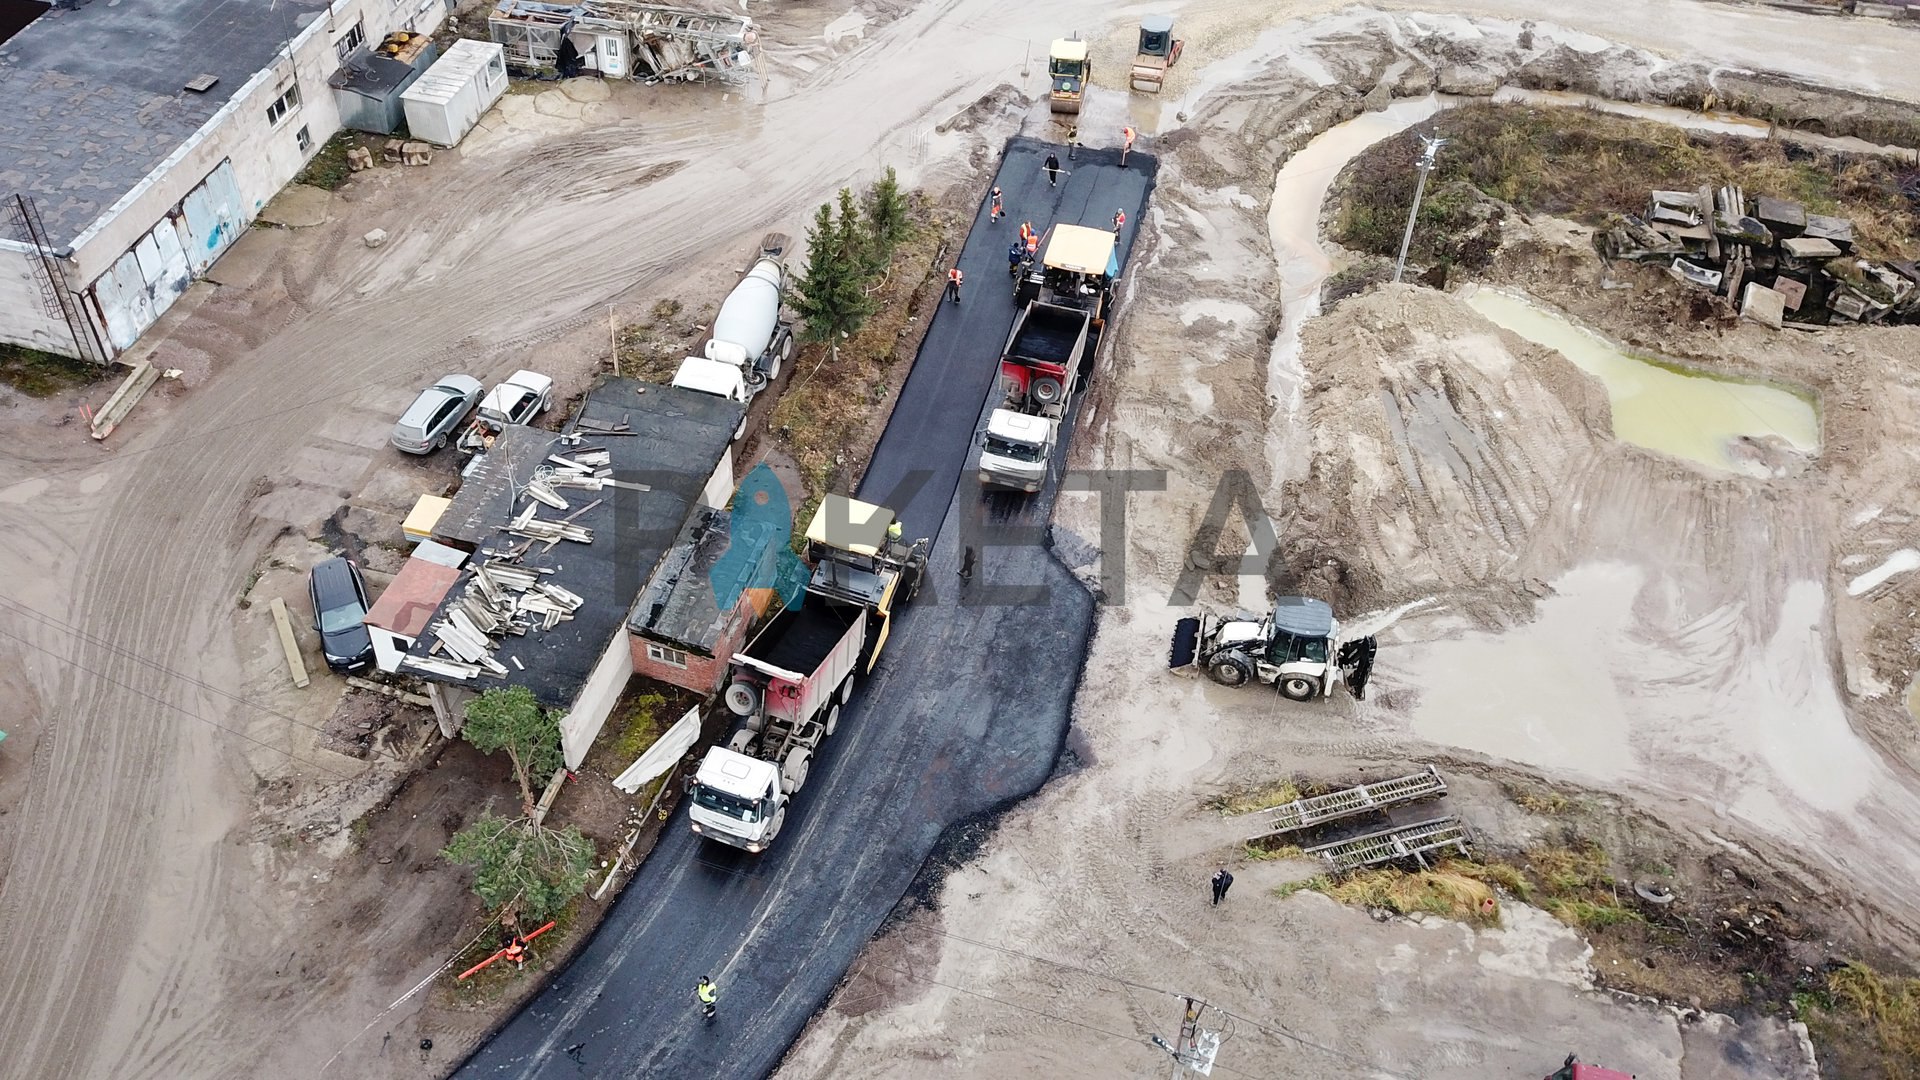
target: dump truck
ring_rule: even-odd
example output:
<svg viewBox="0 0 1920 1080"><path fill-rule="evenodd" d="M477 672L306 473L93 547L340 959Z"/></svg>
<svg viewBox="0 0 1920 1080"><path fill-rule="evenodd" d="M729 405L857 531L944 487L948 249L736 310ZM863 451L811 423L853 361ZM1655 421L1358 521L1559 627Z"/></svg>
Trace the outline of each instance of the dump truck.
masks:
<svg viewBox="0 0 1920 1080"><path fill-rule="evenodd" d="M1051 112L1076 114L1081 111L1086 87L1090 81L1091 66L1087 42L1075 38L1059 39L1052 42L1049 55L1050 92L1049 97Z"/></svg>
<svg viewBox="0 0 1920 1080"><path fill-rule="evenodd" d="M1176 624L1169 657L1169 669L1178 670L1197 665L1217 684L1240 687L1254 682L1274 685L1283 697L1301 702L1329 696L1336 685L1344 685L1356 699L1363 699L1378 647L1373 636L1343 639L1329 605L1317 599L1295 596L1280 598L1269 616L1242 615L1229 618L1206 615L1182 618Z"/></svg>
<svg viewBox="0 0 1920 1080"><path fill-rule="evenodd" d="M1178 61L1185 42L1172 38L1173 21L1171 17L1154 15L1142 17L1140 24L1138 50L1131 66L1130 83L1133 90L1157 93L1162 89L1167 69Z"/></svg>
<svg viewBox="0 0 1920 1080"><path fill-rule="evenodd" d="M746 403L777 379L793 348L792 325L780 317L787 272L782 254L791 241L783 234L769 234L762 242L755 260L722 304L698 355L684 358L671 385Z"/></svg>
<svg viewBox="0 0 1920 1080"><path fill-rule="evenodd" d="M982 485L1032 493L1041 490L1071 397L1083 381L1094 333L1104 324L1112 285L1118 270L1114 236L1107 231L1071 225L1056 225L1044 234L1041 262L1022 283L1015 296L1027 305L1017 314L1000 361L1004 403L991 412L982 439L978 475Z"/></svg>
<svg viewBox="0 0 1920 1080"><path fill-rule="evenodd" d="M805 785L819 747L837 730L843 706L849 701L859 676L872 670L889 635L894 612L917 592L926 564L927 540L907 544L890 534L895 516L885 508L830 494L816 513L806 533L806 554L813 568L800 604L781 609L732 659L723 702L739 723L725 745L710 748L689 784L691 829L709 839L754 853L765 851L784 826L791 796Z"/></svg>

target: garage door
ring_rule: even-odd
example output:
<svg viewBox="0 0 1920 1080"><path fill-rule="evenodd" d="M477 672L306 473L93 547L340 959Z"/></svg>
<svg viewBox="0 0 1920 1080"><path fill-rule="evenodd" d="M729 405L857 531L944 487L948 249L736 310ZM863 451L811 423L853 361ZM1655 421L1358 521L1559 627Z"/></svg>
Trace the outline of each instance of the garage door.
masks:
<svg viewBox="0 0 1920 1080"><path fill-rule="evenodd" d="M107 336L116 352L130 347L242 232L243 224L239 194L230 163L225 160L95 282L90 289L106 327Z"/></svg>

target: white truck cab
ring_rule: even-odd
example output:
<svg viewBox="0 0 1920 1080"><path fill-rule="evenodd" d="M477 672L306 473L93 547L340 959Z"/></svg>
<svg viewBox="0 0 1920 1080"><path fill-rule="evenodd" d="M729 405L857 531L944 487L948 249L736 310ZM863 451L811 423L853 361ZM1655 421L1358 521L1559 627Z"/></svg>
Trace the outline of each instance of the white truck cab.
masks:
<svg viewBox="0 0 1920 1080"><path fill-rule="evenodd" d="M672 386L709 394L733 401L747 403L753 394L739 366L703 357L686 357L671 382ZM747 419L744 413L733 438L738 439L746 432Z"/></svg>
<svg viewBox="0 0 1920 1080"><path fill-rule="evenodd" d="M1039 492L1044 483L1057 436L1058 419L1051 416L1030 414L997 407L990 413L979 461L979 480L984 485L1014 489L1025 492Z"/></svg>
<svg viewBox="0 0 1920 1080"><path fill-rule="evenodd" d="M766 849L783 826L787 799L780 786L781 770L775 765L717 745L709 749L695 775L690 790L689 816L694 833L756 854Z"/></svg>

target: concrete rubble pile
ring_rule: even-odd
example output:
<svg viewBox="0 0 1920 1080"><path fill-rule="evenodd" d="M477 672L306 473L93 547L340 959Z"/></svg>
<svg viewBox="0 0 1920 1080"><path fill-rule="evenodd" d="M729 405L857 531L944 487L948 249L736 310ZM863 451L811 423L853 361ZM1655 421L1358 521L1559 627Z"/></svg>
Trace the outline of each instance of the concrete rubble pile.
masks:
<svg viewBox="0 0 1920 1080"><path fill-rule="evenodd" d="M437 641L429 657L406 657L404 665L451 678L472 678L484 673L505 676L509 670L493 656L497 641L508 635L523 636L532 630L550 630L572 617L584 601L579 595L541 579L554 573L554 568L520 565L520 560L538 543L548 552L561 542L592 543L593 531L572 521L600 504L598 497L574 510L561 490L599 491L612 480L608 451L582 449L567 457L552 454L518 493L529 503L500 529L520 542L481 549L486 560L477 564L457 602L447 607L445 617L431 626ZM543 506L570 513L556 521L538 517Z"/></svg>
<svg viewBox="0 0 1920 1080"><path fill-rule="evenodd" d="M1820 325L1840 321L1866 323L1903 322L1920 318L1920 268L1913 262L1877 262L1853 257L1855 241L1851 220L1810 213L1799 203L1763 196L1750 198L1737 184L1691 191L1653 191L1645 216L1617 216L1601 235L1602 252L1607 258L1662 263L1676 280L1726 298L1744 316L1777 328L1787 323Z"/></svg>
<svg viewBox="0 0 1920 1080"><path fill-rule="evenodd" d="M750 77L758 35L751 18L618 0L582 0L578 3L551 3L540 0L501 0L488 17L490 38L504 47L507 64L519 72L534 74L553 72L564 78L586 73L653 82L713 79L732 83Z"/></svg>

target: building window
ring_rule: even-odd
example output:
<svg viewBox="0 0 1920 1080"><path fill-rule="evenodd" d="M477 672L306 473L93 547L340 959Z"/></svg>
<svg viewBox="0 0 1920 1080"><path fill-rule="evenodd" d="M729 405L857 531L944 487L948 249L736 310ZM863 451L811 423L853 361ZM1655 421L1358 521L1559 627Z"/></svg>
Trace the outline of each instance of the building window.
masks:
<svg viewBox="0 0 1920 1080"><path fill-rule="evenodd" d="M358 22L335 43L338 58L343 64L350 55L364 43L366 39L363 22Z"/></svg>
<svg viewBox="0 0 1920 1080"><path fill-rule="evenodd" d="M687 655L685 651L664 646L657 643L649 642L647 646L647 655L650 660L670 666L683 669L687 668Z"/></svg>
<svg viewBox="0 0 1920 1080"><path fill-rule="evenodd" d="M309 128L303 125L296 133L296 142L299 149L302 154L308 153L312 145Z"/></svg>
<svg viewBox="0 0 1920 1080"><path fill-rule="evenodd" d="M298 84L289 87L268 106L267 115L270 125L277 126L300 102Z"/></svg>

